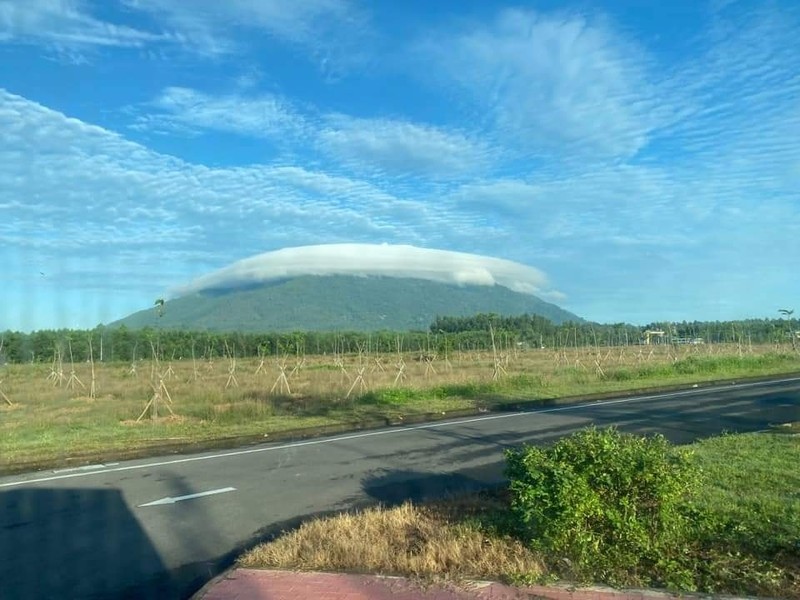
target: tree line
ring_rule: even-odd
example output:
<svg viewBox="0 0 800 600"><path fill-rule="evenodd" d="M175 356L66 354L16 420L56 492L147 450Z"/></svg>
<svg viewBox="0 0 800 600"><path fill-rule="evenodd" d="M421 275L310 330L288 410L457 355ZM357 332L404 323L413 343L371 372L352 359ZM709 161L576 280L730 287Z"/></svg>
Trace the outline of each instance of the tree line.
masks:
<svg viewBox="0 0 800 600"><path fill-rule="evenodd" d="M490 326L496 331L512 332L516 341L522 343L559 348L573 346L616 346L645 344L647 331L663 332L663 336L651 336L652 343L751 343L755 344L772 343L784 343L800 332L800 319L753 319L729 321L654 322L641 326L622 323L606 324L587 322L568 322L556 324L538 315L502 316L491 314L479 314L465 317L437 317L430 327L430 331L453 334L465 332L488 331Z"/></svg>
<svg viewBox="0 0 800 600"><path fill-rule="evenodd" d="M644 343L646 330L664 331L664 336L652 339L655 343L785 343L800 327L799 319L756 319L720 322L699 321L674 323L650 323L644 326L579 322L554 323L538 315L502 316L491 313L463 317L437 317L426 331L397 332L383 331L368 333L358 332L233 333L160 329L152 327L140 329L99 327L89 330L43 330L27 333L9 331L0 334L0 363L51 362L58 353L64 362L84 362L89 359L91 342L93 359L104 362L124 362L152 358L154 353L162 360L223 357L233 355L240 357L369 353L412 352L428 355L459 351L487 351L495 347L503 351L513 347L542 348L620 346Z"/></svg>
<svg viewBox="0 0 800 600"><path fill-rule="evenodd" d="M152 328L130 329L123 326L118 328L97 327L90 330L43 330L30 333L8 332L1 334L0 362L20 363L27 362L46 363L54 360L58 354L63 362L86 362L92 356L96 362L126 362L157 357L161 360L204 359L232 356L241 357L257 357L341 354L402 352L437 353L453 346L450 339L445 342L445 336L433 335L425 331L401 332L384 331L371 333L353 332L241 333L176 330ZM464 335L461 342L464 349L483 349L468 335Z"/></svg>

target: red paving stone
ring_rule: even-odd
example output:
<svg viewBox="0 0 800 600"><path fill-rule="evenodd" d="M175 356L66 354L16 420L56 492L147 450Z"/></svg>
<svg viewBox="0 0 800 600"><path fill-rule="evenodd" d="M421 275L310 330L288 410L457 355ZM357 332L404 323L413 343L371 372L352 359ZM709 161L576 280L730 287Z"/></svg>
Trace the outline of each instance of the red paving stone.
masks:
<svg viewBox="0 0 800 600"><path fill-rule="evenodd" d="M208 585L195 596L196 600L459 600L666 600L679 597L670 594L653 591L632 590L628 591L599 588L575 588L552 586L534 586L519 588L492 582L476 582L461 584L425 585L403 578L331 573L310 573L270 570L236 569ZM707 596L684 595L680 597L711 598Z"/></svg>

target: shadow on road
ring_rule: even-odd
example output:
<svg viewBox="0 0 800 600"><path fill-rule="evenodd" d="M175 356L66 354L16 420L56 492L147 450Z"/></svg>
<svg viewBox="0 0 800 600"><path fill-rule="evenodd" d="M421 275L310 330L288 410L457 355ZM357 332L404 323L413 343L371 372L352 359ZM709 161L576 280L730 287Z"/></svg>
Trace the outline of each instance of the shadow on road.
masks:
<svg viewBox="0 0 800 600"><path fill-rule="evenodd" d="M214 576L232 563L239 549L214 557L212 549L221 546L215 536L219 525L206 515L201 502L181 507L185 521L178 520L167 530L176 544L194 551L183 554L214 558L186 562L178 567L167 566L120 490L97 488L20 488L0 493L0 600L78 599L142 599L187 598ZM169 482L174 495L190 494L194 491L178 477ZM195 527L198 522L206 523L201 532ZM168 511L171 507L158 507Z"/></svg>
<svg viewBox="0 0 800 600"><path fill-rule="evenodd" d="M50 598L101 598L120 597L120 588L138 585L135 598L156 598L163 597L141 585L151 573L163 571L164 565L119 491L111 489L47 489L29 488L0 493L0 567L2 574L0 597L20 600Z"/></svg>
<svg viewBox="0 0 800 600"><path fill-rule="evenodd" d="M419 502L478 491L502 484L503 463L499 461L478 467L450 473L425 473L401 470L388 472L365 478L362 483L364 492L373 500L387 506L396 506L407 500Z"/></svg>

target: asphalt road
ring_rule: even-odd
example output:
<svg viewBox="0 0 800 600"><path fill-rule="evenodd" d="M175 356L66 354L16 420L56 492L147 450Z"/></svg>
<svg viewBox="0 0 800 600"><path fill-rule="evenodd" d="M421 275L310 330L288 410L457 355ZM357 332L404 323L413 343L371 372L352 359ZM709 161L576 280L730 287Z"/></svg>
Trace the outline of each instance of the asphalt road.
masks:
<svg viewBox="0 0 800 600"><path fill-rule="evenodd" d="M778 382L734 385L650 396L554 407L522 413L500 413L426 425L384 429L334 437L189 456L156 458L70 471L48 471L0 479L0 595L1 599L59 598L186 598L226 566L241 550L309 517L378 501L392 503L484 487L502 480L502 449L524 443L546 443L592 423L602 426L616 424L623 430L642 433L661 432L679 444L722 431L756 431L776 423L800 419L800 378Z"/></svg>

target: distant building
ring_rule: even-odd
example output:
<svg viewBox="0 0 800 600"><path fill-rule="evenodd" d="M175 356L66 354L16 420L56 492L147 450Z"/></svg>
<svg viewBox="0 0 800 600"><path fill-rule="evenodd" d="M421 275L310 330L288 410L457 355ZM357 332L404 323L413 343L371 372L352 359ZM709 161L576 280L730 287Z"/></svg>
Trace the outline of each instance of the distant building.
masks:
<svg viewBox="0 0 800 600"><path fill-rule="evenodd" d="M654 340L656 344L663 343L663 339L666 333L662 330L647 330L644 332L645 340L645 344L650 345Z"/></svg>
<svg viewBox="0 0 800 600"><path fill-rule="evenodd" d="M694 338L673 338L672 341L674 344L685 345L700 345L705 343L704 338L700 337L696 337Z"/></svg>

